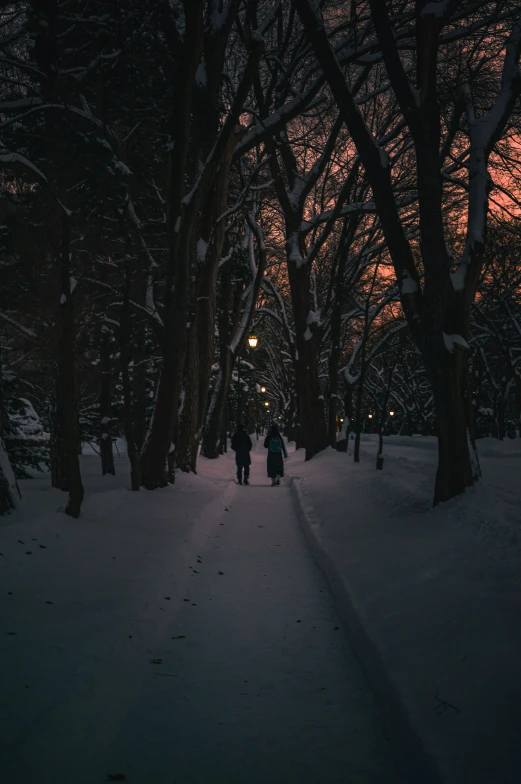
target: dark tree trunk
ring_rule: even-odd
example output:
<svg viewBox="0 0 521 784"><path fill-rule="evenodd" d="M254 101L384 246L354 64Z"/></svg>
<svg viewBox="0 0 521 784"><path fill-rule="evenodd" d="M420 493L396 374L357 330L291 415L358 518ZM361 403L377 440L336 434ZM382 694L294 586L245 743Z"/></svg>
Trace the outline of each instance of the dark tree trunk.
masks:
<svg viewBox="0 0 521 784"><path fill-rule="evenodd" d="M382 470L384 465L383 448L383 424L381 419L378 425L378 434L379 438L378 443L378 451L376 461L376 469Z"/></svg>
<svg viewBox="0 0 521 784"><path fill-rule="evenodd" d="M212 364L214 359L215 325L218 271L225 238L225 221L218 221L219 216L225 211L228 197L229 176L233 152L243 132L231 136L212 187L206 197L201 219L198 225L198 231L206 244L205 259L199 264L192 265L200 273L194 290L190 337L190 348L187 354L186 381L186 395L176 451L176 464L181 470L196 473L196 465L201 433L207 408ZM213 145L214 133L203 139L201 143L206 155ZM211 132L213 124L217 132L218 118L210 112L206 120Z"/></svg>
<svg viewBox="0 0 521 784"><path fill-rule="evenodd" d="M199 407L199 360L198 343L200 338L197 321L197 313L192 313L190 317L191 325L188 338L188 349L186 359L186 371L184 383L182 412L180 416L178 434L175 440L176 444L175 451L175 466L185 472L195 472L194 449L194 442L198 443L197 430L197 422Z"/></svg>
<svg viewBox="0 0 521 784"><path fill-rule="evenodd" d="M354 456L354 462L360 463L360 457L361 432L362 428L362 395L363 379L361 379L360 384L359 393L357 398L355 418L355 436L353 458Z"/></svg>
<svg viewBox="0 0 521 784"><path fill-rule="evenodd" d="M0 516L5 514L16 506L17 484L4 446L3 439L0 437Z"/></svg>
<svg viewBox="0 0 521 784"><path fill-rule="evenodd" d="M204 31L204 2L195 0L185 8L185 29L182 47L177 40L171 40L170 23L165 24L165 33L169 38L174 60L173 89L170 122L170 147L166 198L167 208L167 233L169 249L160 344L163 358L162 368L157 388L154 411L141 456L141 476L143 485L151 490L168 485L167 461L177 421L178 402L185 362L187 343L187 319L189 304L190 255L193 249L192 231L197 211L198 198L194 193L192 204L187 206L182 204L189 172L191 119L193 110L193 87L196 71L201 59Z"/></svg>
<svg viewBox="0 0 521 784"><path fill-rule="evenodd" d="M521 438L521 376L515 371L514 377L515 387L515 399L516 409L517 427L519 430L519 435Z"/></svg>
<svg viewBox="0 0 521 784"><path fill-rule="evenodd" d="M227 419L226 410L229 385L231 376L233 359L229 346L231 338L231 317L235 316L235 328L237 328L240 312L238 307L234 307L233 301L232 280L230 265L226 263L221 270L220 278L217 319L219 338L219 368L214 387L211 394L203 428L203 436L201 454L210 459L215 459L222 453L223 431L226 440Z"/></svg>
<svg viewBox="0 0 521 784"><path fill-rule="evenodd" d="M328 391L329 395L328 408L328 435L330 447L336 448L337 440L337 428L336 424L338 409L338 369L340 358L340 338L341 316L340 308L335 306L331 323L331 351L329 361L329 376Z"/></svg>
<svg viewBox="0 0 521 784"><path fill-rule="evenodd" d="M227 399L231 375L231 354L226 362L219 370L214 389L213 389L203 435L203 441L201 454L210 459L217 458L222 452L223 435L226 440L226 427L225 416L227 404Z"/></svg>
<svg viewBox="0 0 521 784"><path fill-rule="evenodd" d="M292 393L286 415L286 419L285 434L289 441L295 441L295 416L296 408L295 399Z"/></svg>
<svg viewBox="0 0 521 784"><path fill-rule="evenodd" d="M62 473L59 477L61 487L70 493L65 513L75 518L79 516L84 495L84 488L82 483L78 453L79 433L77 410L77 398L75 368L75 351L74 296L71 286L70 273L70 224L68 216L64 214L62 220L62 241L60 257L62 292L60 300L61 336L58 355L56 409L55 455L56 465Z"/></svg>
<svg viewBox="0 0 521 784"><path fill-rule="evenodd" d="M443 346L441 355L435 365L436 371L439 367L442 372L430 374L435 402L439 460L435 483L434 504L446 501L462 492L473 483L480 470L472 429L472 403L469 391L469 376L466 350L455 348L451 354Z"/></svg>
<svg viewBox="0 0 521 784"><path fill-rule="evenodd" d="M0 515L3 515L15 507L16 503L17 484L5 449L3 440L5 432L5 406L3 390L3 372L2 351L0 346Z"/></svg>
<svg viewBox="0 0 521 784"><path fill-rule="evenodd" d="M112 429L113 422L112 411L112 368L110 348L111 334L107 326L103 325L100 331L100 385L99 404L100 426L100 439L99 443L102 471L102 475L109 474L115 475L115 470L113 450Z"/></svg>
<svg viewBox="0 0 521 784"><path fill-rule="evenodd" d="M130 465L131 489L139 492L141 484L140 459L140 452L136 437L136 429L134 419L134 411L131 380L129 371L130 355L129 347L130 343L130 274L128 257L125 264L125 277L123 291L123 299L120 317L120 328L119 333L123 402L123 411L124 429L127 446L127 453Z"/></svg>
<svg viewBox="0 0 521 784"><path fill-rule="evenodd" d="M296 328L296 345L297 351L294 361L296 387L298 402L298 421L300 425L298 435L298 448L304 447L306 451L305 459L308 460L328 446L328 437L323 396L319 384L319 368L320 330L314 322L309 323L308 315L310 311L310 290L311 286L309 265L297 267L293 259L288 259L288 275L290 284L293 312Z"/></svg>
<svg viewBox="0 0 521 784"><path fill-rule="evenodd" d="M178 350L164 353L163 364L158 385L153 417L142 454L141 462L142 482L145 488L151 490L168 485L168 468L167 464L177 417L177 408L181 382L179 371L181 356L185 354L184 338L180 338L178 345ZM181 332L186 333L186 322L183 318L183 323L179 325Z"/></svg>
<svg viewBox="0 0 521 784"><path fill-rule="evenodd" d="M133 333L133 350L132 354L134 359L132 383L132 393L133 405L132 409L133 427L133 439L135 446L140 454L145 442L147 427L147 363L146 340L146 330L144 321L140 321L135 326Z"/></svg>

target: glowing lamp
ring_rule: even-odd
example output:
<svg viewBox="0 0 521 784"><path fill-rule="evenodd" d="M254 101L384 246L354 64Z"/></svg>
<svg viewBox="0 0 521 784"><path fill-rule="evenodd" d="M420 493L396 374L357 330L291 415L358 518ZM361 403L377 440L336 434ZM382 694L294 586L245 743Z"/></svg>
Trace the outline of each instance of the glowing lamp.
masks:
<svg viewBox="0 0 521 784"><path fill-rule="evenodd" d="M257 346L258 340L256 336L253 335L248 338L248 341L250 348L255 349Z"/></svg>

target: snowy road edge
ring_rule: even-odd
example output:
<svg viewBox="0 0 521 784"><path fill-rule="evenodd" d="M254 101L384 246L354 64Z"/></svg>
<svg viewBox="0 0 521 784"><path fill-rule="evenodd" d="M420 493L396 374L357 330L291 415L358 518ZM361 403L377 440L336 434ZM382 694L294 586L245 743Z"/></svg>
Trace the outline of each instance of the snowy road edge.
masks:
<svg viewBox="0 0 521 784"><path fill-rule="evenodd" d="M377 643L371 636L357 607L355 597L348 583L346 576L341 574L320 537L320 527L312 507L304 500L302 490L303 480L293 474L289 483L298 520L305 539L316 563L325 576L329 588L340 615L348 627L350 643L362 665L383 717L384 727L392 747L404 784L442 784L443 780L435 759L425 750L425 740L411 719L411 715L391 674L386 668Z"/></svg>

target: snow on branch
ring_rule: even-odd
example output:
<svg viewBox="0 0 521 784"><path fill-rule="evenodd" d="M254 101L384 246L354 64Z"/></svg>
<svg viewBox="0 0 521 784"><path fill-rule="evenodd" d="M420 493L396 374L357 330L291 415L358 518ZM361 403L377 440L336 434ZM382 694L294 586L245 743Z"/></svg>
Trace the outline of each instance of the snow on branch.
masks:
<svg viewBox="0 0 521 784"><path fill-rule="evenodd" d="M28 337L32 339L37 339L38 337L36 333L32 330L22 325L4 313L0 311L0 319L7 323L14 328Z"/></svg>
<svg viewBox="0 0 521 784"><path fill-rule="evenodd" d="M449 0L442 0L439 2L428 2L424 7L421 12L422 17L430 16L434 16L436 18L442 18L448 14L449 6Z"/></svg>
<svg viewBox="0 0 521 784"><path fill-rule="evenodd" d="M17 153L9 152L8 150L2 149L0 152L0 163L9 164L19 164L29 169L36 174L39 179L46 183L48 182L47 178L40 169L23 156Z"/></svg>

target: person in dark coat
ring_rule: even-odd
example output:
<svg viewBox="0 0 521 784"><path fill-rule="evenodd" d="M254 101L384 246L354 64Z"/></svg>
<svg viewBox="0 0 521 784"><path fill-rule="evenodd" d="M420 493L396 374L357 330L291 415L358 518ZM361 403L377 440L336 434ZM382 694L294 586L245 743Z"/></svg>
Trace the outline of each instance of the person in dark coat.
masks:
<svg viewBox="0 0 521 784"><path fill-rule="evenodd" d="M231 448L235 451L237 471L237 480L240 485L243 483L243 469L244 471L244 484L248 486L249 482L250 467L251 461L250 452L252 448L252 442L250 437L246 432L243 425L239 424L237 429L232 438L231 444Z"/></svg>
<svg viewBox="0 0 521 784"><path fill-rule="evenodd" d="M287 453L283 439L276 424L273 423L264 442L264 447L268 449L267 466L267 474L272 480L272 485L280 485L280 480L284 475L284 469L283 454L287 459Z"/></svg>

